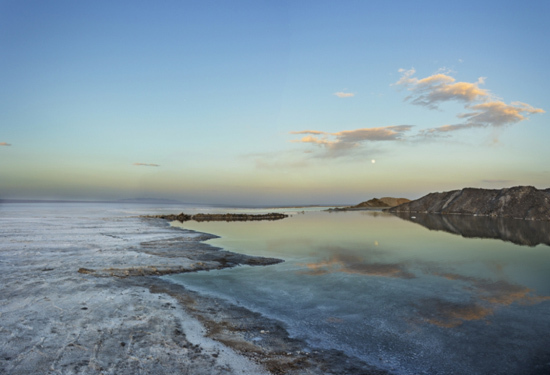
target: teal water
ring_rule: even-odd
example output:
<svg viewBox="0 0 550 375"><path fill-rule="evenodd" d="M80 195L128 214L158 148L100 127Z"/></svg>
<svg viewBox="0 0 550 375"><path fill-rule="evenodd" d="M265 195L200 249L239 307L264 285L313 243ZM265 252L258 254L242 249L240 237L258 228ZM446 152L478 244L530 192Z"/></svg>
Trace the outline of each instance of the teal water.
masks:
<svg viewBox="0 0 550 375"><path fill-rule="evenodd" d="M236 252L282 258L284 263L266 267L245 266L213 272L176 275L166 277L193 290L223 298L283 322L292 336L304 339L312 349L316 347L338 349L369 363L397 374L550 374L550 247L546 245L524 246L497 239L468 238L442 231L431 230L413 221L407 221L386 213L369 211L334 213L311 210L301 213L294 211L288 219L271 222L185 222L182 227L221 236L208 243Z"/></svg>

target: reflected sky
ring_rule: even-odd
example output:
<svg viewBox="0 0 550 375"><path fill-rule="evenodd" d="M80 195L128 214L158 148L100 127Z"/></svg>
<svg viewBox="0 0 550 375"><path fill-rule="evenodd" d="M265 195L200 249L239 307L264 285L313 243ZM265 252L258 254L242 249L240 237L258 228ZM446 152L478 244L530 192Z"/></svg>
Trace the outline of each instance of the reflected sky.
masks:
<svg viewBox="0 0 550 375"><path fill-rule="evenodd" d="M337 213L307 211L276 222L185 222L183 227L222 236L208 243L231 250L249 254L283 258L286 263L262 268L240 267L236 269L169 277L192 288L226 298L285 322L291 333L307 340L313 345L340 349L396 373L413 374L438 369L429 373L458 373L483 374L489 372L488 362L499 363L494 373L532 373L526 370L542 358L540 352L550 345L550 340L542 332L550 331L550 247L545 245L526 247L496 239L466 238L442 231L434 231L386 213L369 211Z"/></svg>

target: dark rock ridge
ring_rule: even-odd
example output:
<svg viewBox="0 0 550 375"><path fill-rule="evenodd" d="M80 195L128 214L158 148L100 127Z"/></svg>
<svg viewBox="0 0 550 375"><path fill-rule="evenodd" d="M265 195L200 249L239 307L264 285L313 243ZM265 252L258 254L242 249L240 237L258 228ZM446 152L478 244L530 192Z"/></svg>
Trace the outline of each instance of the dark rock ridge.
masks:
<svg viewBox="0 0 550 375"><path fill-rule="evenodd" d="M409 199L403 198L384 197L379 199L378 198L374 198L364 202L362 202L354 206L343 207L341 208L329 209L329 211L343 211L364 210L373 209L388 208L396 206L410 201Z"/></svg>
<svg viewBox="0 0 550 375"><path fill-rule="evenodd" d="M402 219L414 222L425 227L430 230L443 231L467 238L479 238L498 239L520 245L533 247L542 244L550 245L550 221L518 220L509 218L482 216L468 216L415 213L414 219L408 212L395 212L394 214Z"/></svg>
<svg viewBox="0 0 550 375"><path fill-rule="evenodd" d="M391 207L390 205L386 203L382 200L377 198L373 198L373 199L366 201L354 206L348 207L349 208L365 208L384 207Z"/></svg>
<svg viewBox="0 0 550 375"><path fill-rule="evenodd" d="M390 212L431 213L488 216L532 220L550 220L550 189L539 190L531 186L519 186L498 190L470 188L439 193L431 193L419 199L389 209Z"/></svg>
<svg viewBox="0 0 550 375"><path fill-rule="evenodd" d="M279 213L257 214L256 215L250 214L205 214L201 213L194 215L189 215L182 213L178 214L156 215L146 217L153 218L159 218L171 221L178 221L183 222L192 220L200 222L205 221L242 221L279 220L288 217L288 215Z"/></svg>
<svg viewBox="0 0 550 375"><path fill-rule="evenodd" d="M406 198L383 197L379 199L378 198L374 198L351 207L346 207L349 209L372 208L379 208L392 207L397 206L404 203L410 202L410 200Z"/></svg>

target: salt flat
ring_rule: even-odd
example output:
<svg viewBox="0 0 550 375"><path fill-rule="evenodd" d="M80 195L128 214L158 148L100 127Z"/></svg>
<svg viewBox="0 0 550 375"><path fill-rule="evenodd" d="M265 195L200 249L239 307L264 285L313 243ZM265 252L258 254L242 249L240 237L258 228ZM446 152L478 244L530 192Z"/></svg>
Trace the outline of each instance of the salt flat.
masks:
<svg viewBox="0 0 550 375"><path fill-rule="evenodd" d="M176 299L166 294L151 292L147 285L137 286L127 278L99 277L77 272L81 268L99 270L151 266L176 267L193 267L196 262L183 257L169 258L136 251L140 243L170 239L182 234L165 225L145 225L142 219L135 217L110 217L109 212L84 206L32 207L21 205L2 206L0 213L0 277L2 288L0 296L0 372L10 374L53 373L72 374L99 373L107 374L174 373L207 374L265 373L263 368L225 346L206 337L203 326L186 312ZM190 240L198 234L186 233ZM202 261L204 268L210 264Z"/></svg>
<svg viewBox="0 0 550 375"><path fill-rule="evenodd" d="M263 374L271 373L306 374L352 373L375 374L382 373L355 359L351 359L336 350L303 351L304 343L290 338L283 325L240 307L198 294L156 276L169 273L226 268L242 264L260 265L276 263L280 260L232 253L201 242L214 236L171 227L164 220L143 218L138 214L146 209L100 204L43 204L2 204L0 211L0 373L19 374Z"/></svg>

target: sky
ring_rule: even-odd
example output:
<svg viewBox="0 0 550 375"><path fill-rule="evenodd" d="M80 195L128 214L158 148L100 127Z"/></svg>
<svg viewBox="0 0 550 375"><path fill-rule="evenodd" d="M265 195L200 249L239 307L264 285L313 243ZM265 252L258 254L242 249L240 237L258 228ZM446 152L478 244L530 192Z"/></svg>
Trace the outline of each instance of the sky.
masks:
<svg viewBox="0 0 550 375"><path fill-rule="evenodd" d="M392 196L415 199L431 192L476 187L493 189L521 185L550 188L549 66L550 62L550 1L480 1L212 1L40 1L0 0L0 199L46 199L113 200L140 197L178 199L183 202L257 205L268 204L353 204L376 197Z"/></svg>

